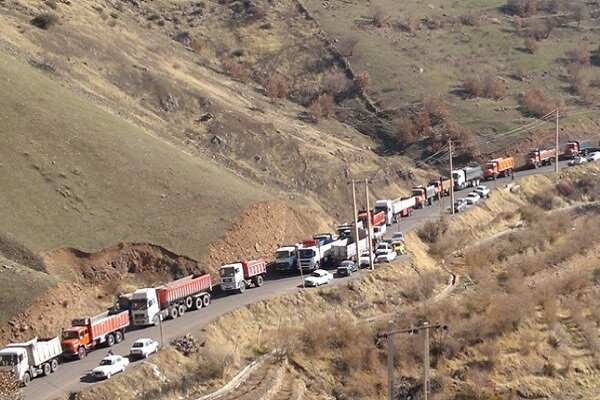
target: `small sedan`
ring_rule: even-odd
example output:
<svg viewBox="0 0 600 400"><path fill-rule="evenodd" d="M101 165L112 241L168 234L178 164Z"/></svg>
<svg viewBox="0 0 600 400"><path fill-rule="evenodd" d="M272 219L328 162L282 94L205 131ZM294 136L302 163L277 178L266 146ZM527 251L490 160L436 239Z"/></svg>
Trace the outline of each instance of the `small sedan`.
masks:
<svg viewBox="0 0 600 400"><path fill-rule="evenodd" d="M375 262L375 257L372 253L366 252L362 252L359 258L359 266L362 267L369 267L371 261Z"/></svg>
<svg viewBox="0 0 600 400"><path fill-rule="evenodd" d="M129 360L119 355L112 355L106 357L102 359L98 367L94 368L91 372L92 376L97 379L110 379L112 375L114 375L120 372L124 372L129 363Z"/></svg>
<svg viewBox="0 0 600 400"><path fill-rule="evenodd" d="M132 346L130 350L130 357L135 358L146 358L150 355L158 351L158 342L148 338L143 338L135 341Z"/></svg>
<svg viewBox="0 0 600 400"><path fill-rule="evenodd" d="M473 205L479 202L480 198L480 196L477 192L473 191L468 194L467 195L465 198L467 205Z"/></svg>
<svg viewBox="0 0 600 400"><path fill-rule="evenodd" d="M490 190L487 186L483 185L480 185L475 188L475 192L477 192L481 198L489 198L490 196Z"/></svg>
<svg viewBox="0 0 600 400"><path fill-rule="evenodd" d="M600 160L600 152L596 151L598 152L593 152L588 155L587 158L587 162L593 162L599 160Z"/></svg>
<svg viewBox="0 0 600 400"><path fill-rule="evenodd" d="M586 157L576 157L575 159L571 160L566 164L569 166L573 166L580 165L586 163L588 161Z"/></svg>
<svg viewBox="0 0 600 400"><path fill-rule="evenodd" d="M394 232L392 236L391 241L394 242L399 240L400 241L405 241L405 238L402 232Z"/></svg>
<svg viewBox="0 0 600 400"><path fill-rule="evenodd" d="M397 256L397 252L391 249L386 252L378 251L378 253L377 257L375 261L378 263L382 263L385 262L389 263L395 260Z"/></svg>
<svg viewBox="0 0 600 400"><path fill-rule="evenodd" d="M321 285L326 284L334 278L332 274L325 270L319 269L312 272L305 280L305 285L308 286L316 287Z"/></svg>
<svg viewBox="0 0 600 400"><path fill-rule="evenodd" d="M354 272L358 271L358 267L356 263L354 261L350 260L343 260L337 270L337 274L340 276L349 276Z"/></svg>
<svg viewBox="0 0 600 400"><path fill-rule="evenodd" d="M454 204L454 212L457 213L458 213L465 210L467 206L467 203L465 199L464 198L460 198L456 200Z"/></svg>

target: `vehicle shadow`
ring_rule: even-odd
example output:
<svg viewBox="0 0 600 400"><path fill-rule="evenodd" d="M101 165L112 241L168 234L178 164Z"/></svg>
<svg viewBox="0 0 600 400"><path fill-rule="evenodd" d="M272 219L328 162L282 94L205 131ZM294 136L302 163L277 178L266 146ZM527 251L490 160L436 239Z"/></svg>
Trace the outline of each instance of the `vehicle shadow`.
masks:
<svg viewBox="0 0 600 400"><path fill-rule="evenodd" d="M99 382L99 380L88 374L87 374L80 376L80 382L83 383L87 383L89 384Z"/></svg>

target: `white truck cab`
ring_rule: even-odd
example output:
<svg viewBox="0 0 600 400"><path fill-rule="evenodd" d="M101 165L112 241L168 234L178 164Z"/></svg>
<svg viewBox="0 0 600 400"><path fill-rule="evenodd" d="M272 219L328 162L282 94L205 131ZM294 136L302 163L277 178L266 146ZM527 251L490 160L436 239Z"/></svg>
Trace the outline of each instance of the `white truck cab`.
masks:
<svg viewBox="0 0 600 400"><path fill-rule="evenodd" d="M27 386L32 378L42 375L48 375L53 372L58 368L58 359L62 352L60 337L53 337L55 338L41 339L35 338L27 342L9 344L0 351L0 370L4 370L11 371L18 380Z"/></svg>
<svg viewBox="0 0 600 400"><path fill-rule="evenodd" d="M222 266L220 269L221 283L221 288L226 291L231 290L240 290L241 282L245 280L244 275L242 264L238 262L238 263L227 264Z"/></svg>
<svg viewBox="0 0 600 400"><path fill-rule="evenodd" d="M131 298L131 315L133 320L133 324L139 326L144 326L156 324L160 321L161 315L161 311L155 288L143 288L135 291Z"/></svg>
<svg viewBox="0 0 600 400"><path fill-rule="evenodd" d="M0 350L0 370L11 371L18 380L22 382L25 374L29 369L29 362L26 350L21 347L8 347Z"/></svg>

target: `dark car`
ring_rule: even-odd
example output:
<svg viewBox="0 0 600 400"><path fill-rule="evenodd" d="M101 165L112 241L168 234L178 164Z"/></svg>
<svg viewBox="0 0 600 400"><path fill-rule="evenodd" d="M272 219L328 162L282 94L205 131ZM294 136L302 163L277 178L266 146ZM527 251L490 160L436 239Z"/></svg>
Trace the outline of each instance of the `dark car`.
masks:
<svg viewBox="0 0 600 400"><path fill-rule="evenodd" d="M358 271L358 267L356 263L354 261L350 260L344 260L346 261L342 261L340 265L337 269L337 274L340 276L348 276L352 274L354 272Z"/></svg>
<svg viewBox="0 0 600 400"><path fill-rule="evenodd" d="M461 199L456 200L454 204L454 212L457 213L466 209L467 205L467 201L466 200L461 198Z"/></svg>

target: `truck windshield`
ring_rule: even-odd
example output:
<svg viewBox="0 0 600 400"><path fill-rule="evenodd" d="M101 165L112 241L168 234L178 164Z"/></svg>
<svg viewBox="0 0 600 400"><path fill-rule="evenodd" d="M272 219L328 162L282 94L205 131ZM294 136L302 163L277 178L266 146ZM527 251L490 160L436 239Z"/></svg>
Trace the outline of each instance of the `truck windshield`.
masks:
<svg viewBox="0 0 600 400"><path fill-rule="evenodd" d="M495 168L495 164L493 163L486 163L485 168L488 169L493 169Z"/></svg>
<svg viewBox="0 0 600 400"><path fill-rule="evenodd" d="M132 310L137 311L147 309L147 303L146 299L140 299L136 300L133 300L131 306Z"/></svg>
<svg viewBox="0 0 600 400"><path fill-rule="evenodd" d="M18 362L18 358L16 354L7 354L0 356L0 366L4 367L7 366L12 366L17 364Z"/></svg>
<svg viewBox="0 0 600 400"><path fill-rule="evenodd" d="M452 176L455 181L459 179L459 174L455 172L451 174L453 175Z"/></svg>
<svg viewBox="0 0 600 400"><path fill-rule="evenodd" d="M388 212L388 210L387 206L376 206L375 209L375 213L383 212L386 213Z"/></svg>
<svg viewBox="0 0 600 400"><path fill-rule="evenodd" d="M315 256L315 251L311 249L301 249L299 252L300 259L301 258L305 259L307 258L311 258Z"/></svg>
<svg viewBox="0 0 600 400"><path fill-rule="evenodd" d="M62 337L64 339L78 339L79 336L77 331L69 330L65 330L64 332L63 330Z"/></svg>
<svg viewBox="0 0 600 400"><path fill-rule="evenodd" d="M222 267L220 271L220 276L223 277L234 277L235 275L235 268L231 267Z"/></svg>
<svg viewBox="0 0 600 400"><path fill-rule="evenodd" d="M283 259L287 258L291 256L289 251L285 250L286 251L277 251L276 254L276 259Z"/></svg>
<svg viewBox="0 0 600 400"><path fill-rule="evenodd" d="M568 149L575 149L576 145L576 143L568 143L566 147Z"/></svg>

